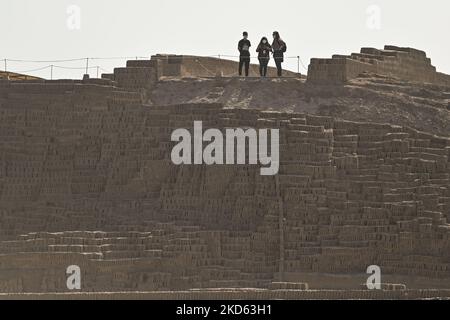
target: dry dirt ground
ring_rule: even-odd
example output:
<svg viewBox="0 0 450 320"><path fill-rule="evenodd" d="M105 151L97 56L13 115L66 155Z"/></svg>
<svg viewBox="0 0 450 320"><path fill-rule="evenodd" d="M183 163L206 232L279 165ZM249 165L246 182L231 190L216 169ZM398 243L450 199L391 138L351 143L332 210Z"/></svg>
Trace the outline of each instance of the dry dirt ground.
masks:
<svg viewBox="0 0 450 320"><path fill-rule="evenodd" d="M162 80L153 91L150 96L150 103L162 105L169 104L208 102L219 102L230 108L253 108L267 110L301 112L334 117L347 120L365 122L388 123L396 125L407 126L443 136L450 136L450 88L435 85L414 83L372 75L367 75L344 85L317 85L307 84L304 79L288 78L246 78L185 78L181 79L167 78Z"/></svg>

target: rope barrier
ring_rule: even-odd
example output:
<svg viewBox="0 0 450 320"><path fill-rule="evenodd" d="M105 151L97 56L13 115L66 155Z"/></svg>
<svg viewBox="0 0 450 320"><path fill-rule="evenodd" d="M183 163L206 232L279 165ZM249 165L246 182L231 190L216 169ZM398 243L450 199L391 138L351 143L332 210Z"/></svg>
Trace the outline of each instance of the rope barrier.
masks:
<svg viewBox="0 0 450 320"><path fill-rule="evenodd" d="M41 71L51 68L50 78L53 79L53 69L55 68L59 69L72 70L84 70L87 68L85 67L69 67L54 65L50 65L39 68L26 70L16 71L9 71L7 72L13 73L22 74ZM99 76L98 71L101 70L108 73L109 71L99 66L90 66L92 67L88 67L88 69L97 69L97 77Z"/></svg>
<svg viewBox="0 0 450 320"><path fill-rule="evenodd" d="M287 56L289 57L284 57L284 59L297 59L298 63L298 73L300 73L300 65L306 72L308 69L303 62L300 56ZM240 56L234 55L219 55L219 60L221 57L230 58L240 58ZM259 59L259 57L257 56L250 56L250 59Z"/></svg>
<svg viewBox="0 0 450 320"><path fill-rule="evenodd" d="M62 69L75 70L85 70L86 68L87 67L65 67L61 66L53 65L53 67ZM89 69L94 69L100 66L91 66L87 68Z"/></svg>
<svg viewBox="0 0 450 320"><path fill-rule="evenodd" d="M142 59L148 59L151 57L147 56L145 57L143 56L136 56L132 57L99 57L89 58L89 60L118 60L133 59L137 59L135 60ZM86 60L86 59L87 58L83 59Z"/></svg>
<svg viewBox="0 0 450 320"><path fill-rule="evenodd" d="M17 62L32 63L53 63L66 62L81 61L87 59L85 58L70 59L64 60L26 60L12 59L4 58L3 61Z"/></svg>
<svg viewBox="0 0 450 320"><path fill-rule="evenodd" d="M101 67L100 66L100 70L106 73L111 73L111 71L105 69Z"/></svg>
<svg viewBox="0 0 450 320"><path fill-rule="evenodd" d="M194 61L196 62L209 73L213 76L215 76L215 73L210 70L206 67L205 67L198 59Z"/></svg>
<svg viewBox="0 0 450 320"><path fill-rule="evenodd" d="M89 57L72 59L52 60L30 60L18 59L2 58L1 61L25 63L54 63L67 62L84 61L88 59L91 60L114 60L137 59L150 59L150 56L125 56L121 57ZM226 58L240 58L240 55L222 55L218 55L200 56L195 56L183 55L183 60L195 59L202 58L219 58L217 59ZM299 59L299 56L289 56L284 59ZM259 56L250 56L251 59L257 59ZM176 57L176 55L172 56L169 55L168 57Z"/></svg>
<svg viewBox="0 0 450 320"><path fill-rule="evenodd" d="M46 66L41 68L28 70L20 71L9 71L7 72L16 73L22 73L35 72L47 69L51 67L51 65Z"/></svg>
<svg viewBox="0 0 450 320"><path fill-rule="evenodd" d="M4 62L4 72L21 73L25 73L42 71L51 68L51 76L53 79L53 70L54 68L66 70L87 70L84 72L89 73L89 70L97 69L97 76L100 70L107 73L111 72L99 65L93 66L89 66L90 61L124 60L145 59L150 60L151 56L124 56L120 57L104 57L82 58L67 59L45 60L9 59L11 58L6 58L0 59L0 61ZM239 59L240 55L227 55L217 54L219 55L199 56L193 56L185 55L181 56L173 55L161 55L161 57L166 57L171 58L182 57L183 60L188 60L192 59L208 72L212 75L216 74L210 70L197 59L202 58L214 58L219 59L228 58ZM51 63L51 64L43 67L19 71L10 70L11 66L7 62L22 63ZM307 69L300 56L288 56L284 59L297 59L298 73L300 73L300 65L303 69L307 70ZM84 67L72 66L56 65L53 63L59 63L80 62L85 61L86 63ZM250 56L250 59L258 59L258 56Z"/></svg>

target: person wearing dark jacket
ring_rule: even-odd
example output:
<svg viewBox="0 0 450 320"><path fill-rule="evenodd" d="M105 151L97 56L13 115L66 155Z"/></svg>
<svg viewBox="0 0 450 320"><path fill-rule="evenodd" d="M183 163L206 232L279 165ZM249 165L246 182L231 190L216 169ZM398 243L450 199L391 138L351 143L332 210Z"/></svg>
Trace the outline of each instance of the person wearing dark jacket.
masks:
<svg viewBox="0 0 450 320"><path fill-rule="evenodd" d="M272 52L272 48L268 41L267 37L263 37L260 42L256 50L258 53L258 58L260 65L260 76L262 77L266 77L267 75L267 68L270 58L270 53Z"/></svg>
<svg viewBox="0 0 450 320"><path fill-rule="evenodd" d="M274 40L272 44L273 51L273 55L277 69L278 76L281 77L282 75L282 64L284 61L284 54L287 50L287 46L286 44L281 38L278 32L276 30L273 34L273 36Z"/></svg>
<svg viewBox="0 0 450 320"><path fill-rule="evenodd" d="M243 39L239 41L238 45L238 49L240 53L239 70L239 76L243 75L242 74L242 69L245 65L245 75L247 78L249 74L250 60L250 52L249 50L251 46L250 40L249 42L248 37L248 33L244 31L243 35Z"/></svg>

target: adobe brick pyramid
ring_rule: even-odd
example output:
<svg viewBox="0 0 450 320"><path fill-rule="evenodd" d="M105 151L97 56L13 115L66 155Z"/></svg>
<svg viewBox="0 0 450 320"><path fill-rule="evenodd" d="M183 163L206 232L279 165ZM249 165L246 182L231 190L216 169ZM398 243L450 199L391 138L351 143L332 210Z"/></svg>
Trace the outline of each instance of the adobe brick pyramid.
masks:
<svg viewBox="0 0 450 320"><path fill-rule="evenodd" d="M152 89L160 83L169 59L160 56L149 61L134 61L101 79L46 81L0 81L0 293L3 298L20 297L27 292L33 297L57 297L68 293L66 267L77 264L82 270L81 297L132 298L227 298L334 299L354 298L401 299L450 297L450 138L395 124L360 122L305 113L233 108L226 108L220 103L183 103L175 105L152 105ZM280 128L280 174L273 177L260 177L259 166L174 166L170 159L172 130L192 127L194 120L202 120L205 128ZM366 268L377 264L382 270L383 290L368 291L362 286L367 280ZM180 62L177 73L171 65L171 77L181 77L186 70Z"/></svg>

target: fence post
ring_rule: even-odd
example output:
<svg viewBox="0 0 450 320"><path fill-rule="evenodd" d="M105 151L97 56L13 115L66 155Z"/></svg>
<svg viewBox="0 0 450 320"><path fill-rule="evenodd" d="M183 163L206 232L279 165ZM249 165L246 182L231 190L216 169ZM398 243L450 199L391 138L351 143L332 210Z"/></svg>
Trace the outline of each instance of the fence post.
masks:
<svg viewBox="0 0 450 320"><path fill-rule="evenodd" d="M50 77L52 81L53 79L53 67L55 66L51 65L50 68L51 66L51 77Z"/></svg>
<svg viewBox="0 0 450 320"><path fill-rule="evenodd" d="M4 59L5 67L6 79L9 80L9 73L7 69L7 58Z"/></svg>
<svg viewBox="0 0 450 320"><path fill-rule="evenodd" d="M300 74L300 56L297 56L298 71L298 74Z"/></svg>
<svg viewBox="0 0 450 320"><path fill-rule="evenodd" d="M96 67L97 71L97 80L99 77L99 66Z"/></svg>
<svg viewBox="0 0 450 320"><path fill-rule="evenodd" d="M84 74L89 74L88 69L89 71L89 58L86 58L86 73Z"/></svg>

